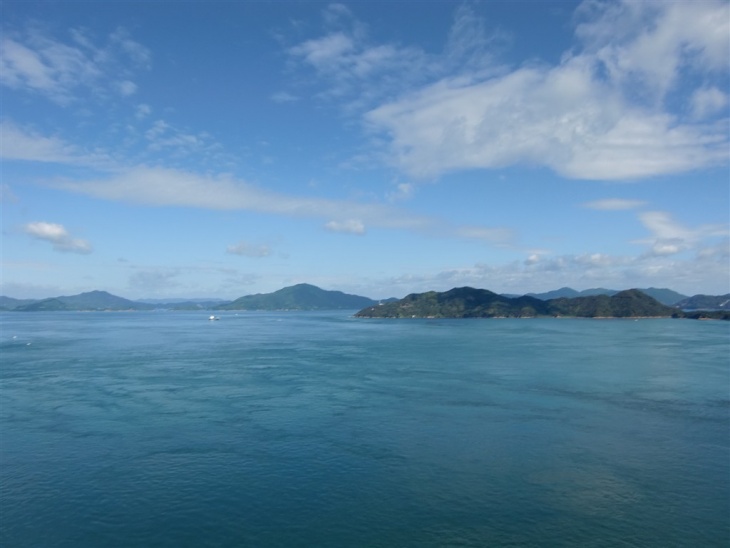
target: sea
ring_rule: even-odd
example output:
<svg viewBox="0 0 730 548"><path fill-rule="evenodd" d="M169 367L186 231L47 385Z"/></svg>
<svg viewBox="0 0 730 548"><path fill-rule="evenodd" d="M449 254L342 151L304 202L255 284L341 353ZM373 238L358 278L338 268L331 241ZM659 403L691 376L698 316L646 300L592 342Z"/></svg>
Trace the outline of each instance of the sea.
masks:
<svg viewBox="0 0 730 548"><path fill-rule="evenodd" d="M0 547L19 547L621 547L730 547L730 322L662 319L569 319L397 320L353 318L354 311L298 312L221 312L219 321L209 321L209 312L1 312L0 318Z"/></svg>

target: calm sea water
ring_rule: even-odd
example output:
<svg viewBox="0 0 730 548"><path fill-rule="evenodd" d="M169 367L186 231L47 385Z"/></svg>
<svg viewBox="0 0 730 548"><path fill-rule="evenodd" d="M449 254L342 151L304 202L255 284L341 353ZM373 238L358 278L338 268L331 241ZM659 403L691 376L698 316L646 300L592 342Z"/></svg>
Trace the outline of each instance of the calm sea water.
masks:
<svg viewBox="0 0 730 548"><path fill-rule="evenodd" d="M677 320L364 320L351 318L351 312L303 313L228 313L213 323L202 313L7 313L0 315L0 545L4 547L82 547L129 546L182 547L314 547L728 546L730 541L730 322Z"/></svg>

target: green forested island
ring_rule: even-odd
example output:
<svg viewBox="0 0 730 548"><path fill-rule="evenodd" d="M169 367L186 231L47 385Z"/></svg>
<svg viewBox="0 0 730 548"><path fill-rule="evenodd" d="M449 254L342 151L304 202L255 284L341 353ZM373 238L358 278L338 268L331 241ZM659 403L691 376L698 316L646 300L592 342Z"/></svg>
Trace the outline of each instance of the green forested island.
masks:
<svg viewBox="0 0 730 548"><path fill-rule="evenodd" d="M528 296L512 298L497 294L487 290L468 287L462 287L443 292L429 292L409 295L399 301L367 307L356 314L357 317L366 318L489 318L512 317L523 318L546 317L625 318L652 317L695 317L684 313L678 309L664 305L655 299L636 289L621 291L611 295L596 295L570 298L564 297L555 299L543 300ZM700 316L727 319L730 315L726 312L707 312Z"/></svg>
<svg viewBox="0 0 730 548"><path fill-rule="evenodd" d="M215 310L315 310L358 309L373 305L377 302L366 297L348 294L338 291L325 290L310 284L303 283L281 289L272 293L250 295L239 298L230 303L218 305Z"/></svg>

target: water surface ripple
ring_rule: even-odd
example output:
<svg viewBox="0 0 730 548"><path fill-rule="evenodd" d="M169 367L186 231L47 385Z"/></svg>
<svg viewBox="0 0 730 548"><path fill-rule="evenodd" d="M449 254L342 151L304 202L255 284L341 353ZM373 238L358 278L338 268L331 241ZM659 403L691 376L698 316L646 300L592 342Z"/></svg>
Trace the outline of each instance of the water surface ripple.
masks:
<svg viewBox="0 0 730 548"><path fill-rule="evenodd" d="M730 543L730 323L681 320L360 320L350 312L226 313L216 323L193 311L142 313L5 313L0 315L0 545L10 547L90 547L113 546L198 547L440 547L527 546L623 547L726 546Z"/></svg>

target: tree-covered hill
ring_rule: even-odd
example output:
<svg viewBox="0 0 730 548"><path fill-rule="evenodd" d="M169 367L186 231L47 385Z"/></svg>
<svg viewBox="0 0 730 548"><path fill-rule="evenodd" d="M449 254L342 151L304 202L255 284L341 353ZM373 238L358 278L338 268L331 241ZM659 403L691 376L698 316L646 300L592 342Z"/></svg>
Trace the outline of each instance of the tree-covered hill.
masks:
<svg viewBox="0 0 730 548"><path fill-rule="evenodd" d="M617 318L632 317L670 317L677 314L676 310L659 302L655 299L636 289L632 289L619 292L612 296L602 295L569 299L564 298L547 301L552 315L583 317L613 317Z"/></svg>
<svg viewBox="0 0 730 548"><path fill-rule="evenodd" d="M386 318L479 318L502 317L568 316L579 317L668 317L678 314L677 310L661 304L653 298L635 289L619 292L612 296L604 295L570 298L562 298L545 301L527 296L512 298L502 296L487 290L464 287L439 293L434 291L418 294L412 294L396 302L367 307L356 314L357 317Z"/></svg>
<svg viewBox="0 0 730 548"><path fill-rule="evenodd" d="M283 288L272 293L243 296L229 303L216 307L217 310L316 310L339 309L358 309L372 305L377 302L365 297L348 294L338 291L324 290L311 284L300 284Z"/></svg>
<svg viewBox="0 0 730 548"><path fill-rule="evenodd" d="M526 296L514 298L506 297L487 290L468 287L462 287L443 292L432 291L419 294L411 294L398 301L371 306L357 313L359 317L409 318L415 317L424 318L467 318L490 317L532 317L548 314L546 303L536 298Z"/></svg>

